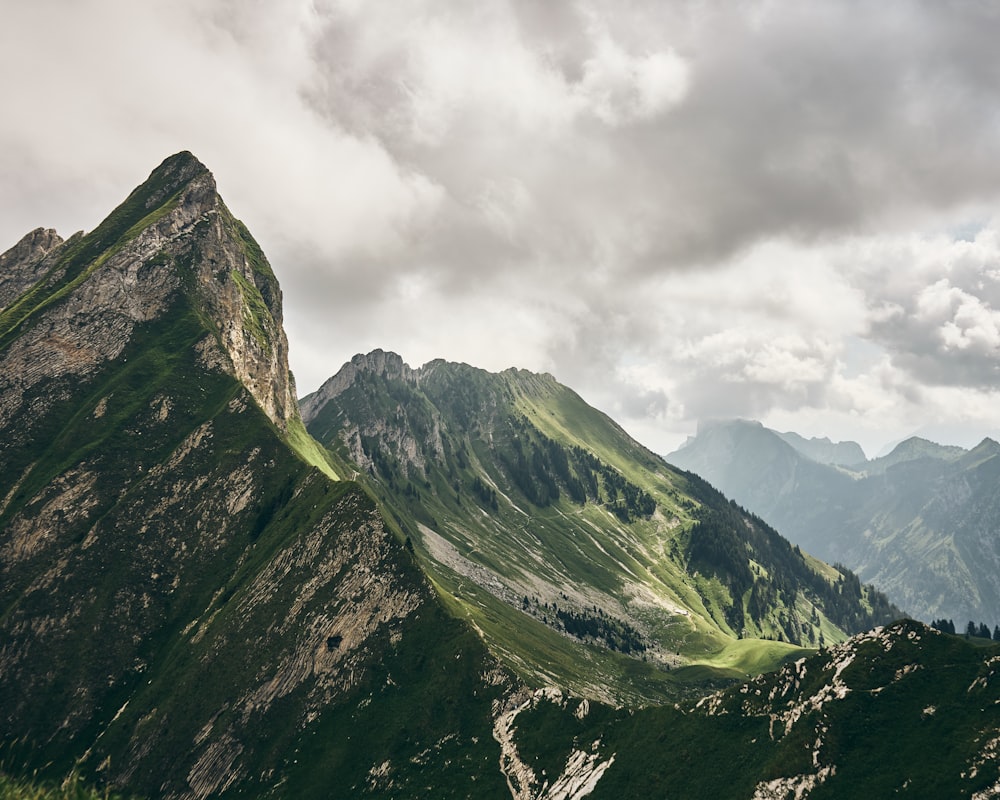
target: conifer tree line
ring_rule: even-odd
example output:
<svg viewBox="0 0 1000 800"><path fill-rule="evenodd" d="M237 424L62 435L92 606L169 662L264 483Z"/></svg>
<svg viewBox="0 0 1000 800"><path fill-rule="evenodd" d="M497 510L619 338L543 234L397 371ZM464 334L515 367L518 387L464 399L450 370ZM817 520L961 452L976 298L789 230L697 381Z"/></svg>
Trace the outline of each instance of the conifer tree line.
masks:
<svg viewBox="0 0 1000 800"><path fill-rule="evenodd" d="M986 623L981 622L977 625L973 620L969 620L964 632L966 638L973 637L988 639L995 641L1000 641L1000 625L994 625L992 633ZM941 618L931 621L931 627L936 629L944 633L957 634L955 623L950 619Z"/></svg>

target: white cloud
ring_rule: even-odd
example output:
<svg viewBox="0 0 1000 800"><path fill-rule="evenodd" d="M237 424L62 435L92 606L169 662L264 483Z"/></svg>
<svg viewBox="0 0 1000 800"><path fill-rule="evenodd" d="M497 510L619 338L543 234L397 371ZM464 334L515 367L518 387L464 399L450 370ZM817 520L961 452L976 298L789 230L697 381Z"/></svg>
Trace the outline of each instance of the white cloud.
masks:
<svg viewBox="0 0 1000 800"><path fill-rule="evenodd" d="M414 363L441 356L496 369L511 365L551 372L657 443L691 430L698 416L729 413L810 426L802 433L823 434L823 422L875 436L937 418L990 424L1000 374L1000 226L986 214L1000 201L1000 76L995 50L1000 22L983 4L746 3L583 0L569 5L502 0L457 4L434 0L389 4L326 0L288 2L44 0L8 5L0 32L0 71L25 78L0 83L5 119L0 129L0 233L10 244L36 225L91 227L168 153L191 148L215 173L226 201L260 239L283 284L294 369L304 390L313 388L359 350L395 347Z"/></svg>
<svg viewBox="0 0 1000 800"><path fill-rule="evenodd" d="M609 125L617 126L654 117L665 112L682 101L689 88L689 67L672 49L639 55L630 54L604 32L598 35L594 54L582 63L583 77L574 88L584 108Z"/></svg>

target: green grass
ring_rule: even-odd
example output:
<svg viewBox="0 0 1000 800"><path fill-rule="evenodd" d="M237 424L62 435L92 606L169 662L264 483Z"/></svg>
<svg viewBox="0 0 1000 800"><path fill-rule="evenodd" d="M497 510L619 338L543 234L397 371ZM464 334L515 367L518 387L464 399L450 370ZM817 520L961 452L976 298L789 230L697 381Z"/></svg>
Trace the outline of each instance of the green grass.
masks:
<svg viewBox="0 0 1000 800"><path fill-rule="evenodd" d="M108 790L100 791L86 784L78 774L74 772L62 780L55 782L38 782L34 780L17 778L0 773L0 800L124 800L125 796Z"/></svg>
<svg viewBox="0 0 1000 800"><path fill-rule="evenodd" d="M596 697L612 703L624 702L633 703L661 702L685 693L688 687L671 672L653 664L596 646L573 640L500 600L471 582L437 568L428 568L443 603L453 616L468 622L481 634L493 653L510 669L532 686L559 685L581 696Z"/></svg>
<svg viewBox="0 0 1000 800"><path fill-rule="evenodd" d="M815 651L780 642L756 639L729 640L720 651L699 659L692 659L691 664L712 667L740 679L772 670L784 662L813 654Z"/></svg>
<svg viewBox="0 0 1000 800"><path fill-rule="evenodd" d="M267 353L271 351L275 325L270 313L258 288L235 269L230 271L230 276L239 289L243 302L243 320L244 328L254 339L261 350Z"/></svg>
<svg viewBox="0 0 1000 800"><path fill-rule="evenodd" d="M299 416L295 414L288 420L287 442L292 449L303 461L317 468L332 480L339 480L340 478L336 471L329 453L307 432Z"/></svg>
<svg viewBox="0 0 1000 800"><path fill-rule="evenodd" d="M370 770L390 761L394 785L407 787L408 796L465 797L473 775L480 797L505 797L498 747L491 735L491 705L503 686L481 680L494 666L475 633L436 603L410 553L390 540L384 558L370 567L379 580L423 599L417 615L377 627L349 667L361 680L352 690L319 704L309 699L310 683L249 714L240 705L277 671L303 636L325 637L324 627L350 609L353 595L337 589L361 552L332 572L324 560L344 535L363 527L362 549L380 525L372 500L356 482L337 482L328 459L295 418L285 440L232 376L204 371L192 345L209 334L200 316L180 299L163 318L139 328L122 358L79 386L73 399L25 427L23 444L5 464L4 481L24 479L0 522L34 514L50 488L82 466L99 477L89 494L98 504L78 525L54 530L54 541L5 576L0 622L5 632L29 630L28 620L58 620L59 635L8 639L26 655L24 676L6 675L0 693L24 744L21 773L53 779L74 768L90 779L103 759L131 768L130 788L153 797L181 786L204 748L235 734L252 769L238 790L255 796L280 782L284 796L329 797L329 786L350 786L354 796L367 788ZM249 469L254 481L240 510L230 510L230 477ZM41 592L32 587L57 558L63 560L58 586ZM260 582L280 563L289 571L261 594ZM279 624L304 603L305 621L282 631ZM179 446L198 429L202 443L181 459ZM324 543L317 550L303 538L321 530ZM164 400L169 400L170 413L160 421ZM64 727L70 709L78 716Z"/></svg>

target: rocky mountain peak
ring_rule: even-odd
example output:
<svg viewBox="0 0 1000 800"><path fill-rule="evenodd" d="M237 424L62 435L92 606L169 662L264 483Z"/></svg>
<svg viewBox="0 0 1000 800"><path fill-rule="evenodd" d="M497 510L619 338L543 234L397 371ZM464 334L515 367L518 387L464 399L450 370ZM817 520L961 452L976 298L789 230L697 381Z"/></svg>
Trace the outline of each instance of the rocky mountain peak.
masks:
<svg viewBox="0 0 1000 800"><path fill-rule="evenodd" d="M0 314L0 338L18 336L18 344L4 353L3 373L10 377L0 381L8 408L0 408L0 420L50 379L61 385L56 394L68 392L73 384L122 354L137 325L153 322L167 313L182 296L191 303L216 334L207 349L219 351L209 358L238 378L278 428L286 429L288 418L297 414L294 389L287 367L287 342L282 325L281 291L266 258L245 226L230 213L218 193L214 176L195 156L185 151L167 158L93 232L48 249L54 235L34 232L6 255L10 261L36 266L18 270L22 277L7 310ZM28 370L22 360L28 352L36 352L41 341L48 362Z"/></svg>
<svg viewBox="0 0 1000 800"><path fill-rule="evenodd" d="M288 371L288 345L282 322L281 292L267 259L246 227L232 215L219 195L214 176L191 152L183 151L165 159L132 194L141 198L144 206L155 216L157 209L171 209L155 225L159 232L175 240L179 251L175 264L188 264L196 273L194 300L216 326L219 339L236 374L275 424L284 431L288 418L298 413L294 387Z"/></svg>
<svg viewBox="0 0 1000 800"><path fill-rule="evenodd" d="M315 392L304 397L299 404L300 412L303 420L307 425L329 401L337 397L354 384L359 374L371 374L415 383L419 373L404 362L401 356L393 352L376 349L366 354L357 354Z"/></svg>
<svg viewBox="0 0 1000 800"><path fill-rule="evenodd" d="M55 230L40 227L25 235L20 241L7 251L0 255L0 311L5 308L24 291L38 280L44 272L46 262L45 257L64 242Z"/></svg>

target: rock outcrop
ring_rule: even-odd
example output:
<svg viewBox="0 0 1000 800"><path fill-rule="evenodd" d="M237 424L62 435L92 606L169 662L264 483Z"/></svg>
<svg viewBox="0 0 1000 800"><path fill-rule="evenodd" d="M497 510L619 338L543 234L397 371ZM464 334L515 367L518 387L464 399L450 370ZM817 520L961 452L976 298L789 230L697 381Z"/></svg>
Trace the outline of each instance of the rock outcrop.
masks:
<svg viewBox="0 0 1000 800"><path fill-rule="evenodd" d="M281 292L263 253L243 225L233 217L217 193L214 177L192 154L184 152L167 159L93 233L62 243L54 231L35 230L2 257L6 281L0 284L0 302L8 306L0 317L0 340L13 341L0 357L0 430L25 403L36 417L56 401L67 398L78 383L121 355L138 325L159 319L181 293L197 306L211 324L232 371L277 426L286 430L288 417L299 412L287 365L287 341L282 327ZM14 304L12 298L34 287Z"/></svg>
<svg viewBox="0 0 1000 800"><path fill-rule="evenodd" d="M22 238L16 245L0 256L0 312L32 285L39 280L51 264L51 260L45 258L63 244L63 239L52 229L37 228Z"/></svg>

